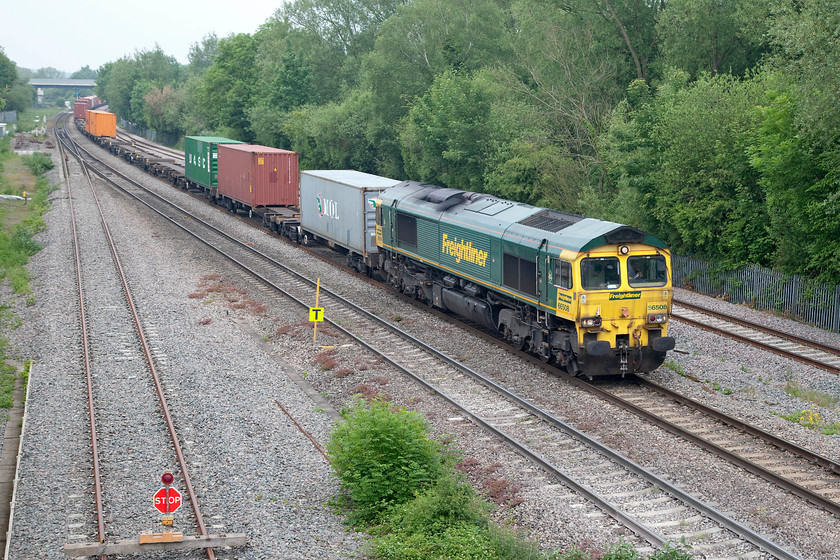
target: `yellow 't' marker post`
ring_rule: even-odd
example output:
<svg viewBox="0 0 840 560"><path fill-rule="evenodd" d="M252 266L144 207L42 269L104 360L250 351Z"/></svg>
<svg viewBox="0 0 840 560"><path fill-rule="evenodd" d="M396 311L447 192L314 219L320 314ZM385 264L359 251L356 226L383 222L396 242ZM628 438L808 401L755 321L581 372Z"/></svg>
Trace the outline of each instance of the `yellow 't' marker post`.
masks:
<svg viewBox="0 0 840 560"><path fill-rule="evenodd" d="M313 338L313 342L316 342L317 332L317 323L324 321L324 309L318 306L319 301L320 281L318 277L316 287L316 296L315 307L311 307L309 310L309 320L314 323Z"/></svg>

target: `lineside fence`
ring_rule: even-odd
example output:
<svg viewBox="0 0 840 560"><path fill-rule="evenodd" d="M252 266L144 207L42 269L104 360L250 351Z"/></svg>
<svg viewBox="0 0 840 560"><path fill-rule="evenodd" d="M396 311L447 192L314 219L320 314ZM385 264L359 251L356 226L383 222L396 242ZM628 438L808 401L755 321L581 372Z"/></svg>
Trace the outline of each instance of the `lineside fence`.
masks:
<svg viewBox="0 0 840 560"><path fill-rule="evenodd" d="M692 258L672 255L673 285L715 297L721 297L733 303L744 304L759 310L771 310L818 327L840 333L840 285L831 285L794 275L785 274L755 265L742 267L736 270L723 272L714 269L712 264Z"/></svg>

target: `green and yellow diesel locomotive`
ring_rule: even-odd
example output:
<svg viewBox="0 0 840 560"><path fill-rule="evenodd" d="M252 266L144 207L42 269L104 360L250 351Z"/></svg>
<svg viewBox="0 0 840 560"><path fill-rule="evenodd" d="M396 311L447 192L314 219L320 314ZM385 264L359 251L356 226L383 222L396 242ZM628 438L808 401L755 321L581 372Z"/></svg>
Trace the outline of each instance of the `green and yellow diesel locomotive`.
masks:
<svg viewBox="0 0 840 560"><path fill-rule="evenodd" d="M500 333L516 346L539 355L545 362L554 362L574 375L597 376L652 371L663 363L667 351L674 349L674 339L666 334L671 301L670 252L661 240L631 227L500 199L489 195L407 181L383 191L376 200L376 240L379 251L379 267L391 285L438 308L449 310Z"/></svg>

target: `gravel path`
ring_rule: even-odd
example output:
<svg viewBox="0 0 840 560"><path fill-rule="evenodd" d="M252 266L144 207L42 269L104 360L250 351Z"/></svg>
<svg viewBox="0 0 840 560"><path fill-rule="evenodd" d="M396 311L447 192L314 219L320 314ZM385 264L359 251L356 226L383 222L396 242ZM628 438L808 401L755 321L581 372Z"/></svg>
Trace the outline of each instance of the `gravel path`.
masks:
<svg viewBox="0 0 840 560"><path fill-rule="evenodd" d="M125 253L125 265L161 361L164 382L205 515L212 532L247 532L249 548L219 553L222 558L342 558L358 553L364 540L345 529L326 504L338 488L324 459L278 408L276 399L321 443L328 439L335 412L356 394L386 393L395 401L425 413L437 435L453 434L464 453L464 467L475 484L498 502L497 520L522 528L545 547L579 546L594 552L625 536L624 530L599 521L597 512L463 420L452 410L324 327L315 343L304 312L265 291L119 195L110 195L107 206L112 229ZM699 497L712 503L806 559L840 559L840 522L805 505L763 481L725 464L684 442L536 370L508 354L326 264L181 192L182 206L227 223L230 230L352 298L484 373ZM55 191L47 229L40 237L45 249L32 260L35 306L14 305L27 327L12 334L14 349L36 361L30 388L27 433L10 558L57 558L90 513L86 426L78 414L85 385L73 365L78 361L71 267L65 194ZM840 398L840 381L834 376L675 322L670 326L680 349L651 377L659 382L830 457L840 457L840 436L825 436L779 417L809 406L785 391L791 382ZM157 480L148 480L148 495L137 496L138 510L151 527L157 519L149 498L157 488ZM771 316L772 320L840 346L840 337ZM126 172L159 190L175 190L125 164ZM825 423L840 422L836 408L818 409ZM729 313L752 314L756 312L714 300ZM678 290L686 300L701 297Z"/></svg>

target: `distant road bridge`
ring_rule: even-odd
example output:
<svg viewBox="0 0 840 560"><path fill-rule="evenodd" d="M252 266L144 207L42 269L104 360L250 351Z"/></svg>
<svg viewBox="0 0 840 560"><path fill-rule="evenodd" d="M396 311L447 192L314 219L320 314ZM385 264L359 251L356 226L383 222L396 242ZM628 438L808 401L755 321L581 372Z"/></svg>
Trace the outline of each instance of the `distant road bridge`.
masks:
<svg viewBox="0 0 840 560"><path fill-rule="evenodd" d="M96 84L96 80L92 79L58 79L36 78L31 78L29 81L29 85L38 88L60 87L61 88L93 88Z"/></svg>

